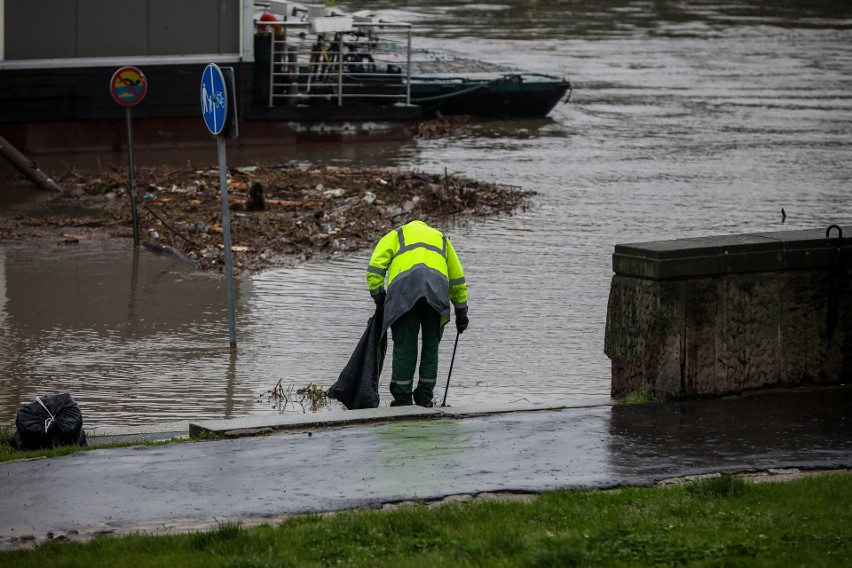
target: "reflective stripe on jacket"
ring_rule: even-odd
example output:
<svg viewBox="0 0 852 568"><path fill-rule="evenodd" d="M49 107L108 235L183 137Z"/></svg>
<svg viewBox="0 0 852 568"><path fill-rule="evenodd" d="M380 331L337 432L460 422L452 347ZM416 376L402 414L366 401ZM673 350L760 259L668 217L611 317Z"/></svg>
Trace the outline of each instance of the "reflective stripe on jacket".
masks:
<svg viewBox="0 0 852 568"><path fill-rule="evenodd" d="M399 317L411 309L420 298L425 298L442 316L442 326L450 319L450 301L458 311L467 311L467 289L461 264L449 239L440 232L420 221L413 221L385 235L377 244L371 257L367 271L367 281L371 294L376 294L383 289L387 279L384 325L385 330Z"/></svg>

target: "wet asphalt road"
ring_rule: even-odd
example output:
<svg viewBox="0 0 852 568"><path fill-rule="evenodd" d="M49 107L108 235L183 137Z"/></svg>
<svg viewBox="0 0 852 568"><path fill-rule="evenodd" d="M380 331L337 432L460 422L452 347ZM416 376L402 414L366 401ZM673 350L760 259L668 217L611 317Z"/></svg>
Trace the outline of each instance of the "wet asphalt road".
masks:
<svg viewBox="0 0 852 568"><path fill-rule="evenodd" d="M86 451L62 458L0 463L4 489L0 497L0 545L12 546L29 534L39 541L49 533L150 530L172 524L338 510L417 498L429 500L451 495L504 491L535 492L559 488L593 488L650 484L665 478L717 471L743 471L785 467L816 468L852 468L852 389L844 388L824 393L764 396L756 398L508 413L460 420L445 419L358 426L240 439Z"/></svg>

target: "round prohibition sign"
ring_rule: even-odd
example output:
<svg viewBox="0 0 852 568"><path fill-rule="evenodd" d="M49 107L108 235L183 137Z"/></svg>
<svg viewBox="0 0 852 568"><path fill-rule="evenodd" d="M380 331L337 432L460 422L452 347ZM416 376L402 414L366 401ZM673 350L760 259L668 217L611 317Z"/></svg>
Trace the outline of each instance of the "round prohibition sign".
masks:
<svg viewBox="0 0 852 568"><path fill-rule="evenodd" d="M115 72L110 82L110 90L114 100L123 106L128 107L136 106L145 96L147 92L147 81L144 75L138 68L132 67L122 67Z"/></svg>

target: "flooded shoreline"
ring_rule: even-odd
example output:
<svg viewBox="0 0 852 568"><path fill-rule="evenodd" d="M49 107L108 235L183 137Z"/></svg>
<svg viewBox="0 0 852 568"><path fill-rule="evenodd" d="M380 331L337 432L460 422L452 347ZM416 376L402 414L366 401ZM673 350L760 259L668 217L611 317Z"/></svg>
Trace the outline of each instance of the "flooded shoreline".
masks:
<svg viewBox="0 0 852 568"><path fill-rule="evenodd" d="M382 0L372 8L403 12L399 18L428 28L423 47L448 49L507 65L569 77L576 88L570 103L560 103L546 120L471 121L449 137L390 144L233 149L234 166L282 163L311 167L402 168L516 186L536 193L528 208L513 215L444 224L464 265L470 292L470 327L460 340L448 403L460 405L570 400L608 395L610 371L603 344L613 247L616 243L821 227L852 222L852 162L852 61L845 46L852 42L849 3L792 1L778 7L741 2L649 6L639 2L525 4L500 0L487 8L458 2L436 5L417 0L391 4ZM366 252L243 276L237 282L238 353L233 360L228 352L224 294L217 279L195 273L166 257L140 253L135 270L131 242L120 240L107 252L0 244L0 349L0 417L10 422L18 405L43 392L74 392L91 424L128 424L258 415L275 411L257 398L276 385L333 384L361 334L373 307L365 283ZM123 155L38 158L48 171L122 164ZM142 153L137 163L215 163L215 147L204 153ZM453 341L441 344L439 382L442 396ZM387 375L382 375L382 396L387 401Z"/></svg>

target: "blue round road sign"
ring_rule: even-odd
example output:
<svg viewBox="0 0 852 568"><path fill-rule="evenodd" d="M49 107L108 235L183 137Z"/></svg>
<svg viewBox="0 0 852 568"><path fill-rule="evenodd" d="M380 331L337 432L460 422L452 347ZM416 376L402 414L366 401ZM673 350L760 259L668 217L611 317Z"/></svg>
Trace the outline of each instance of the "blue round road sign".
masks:
<svg viewBox="0 0 852 568"><path fill-rule="evenodd" d="M211 63L204 70L201 83L201 105L203 118L209 131L215 135L220 134L225 124L227 116L227 93L223 74L217 65Z"/></svg>

